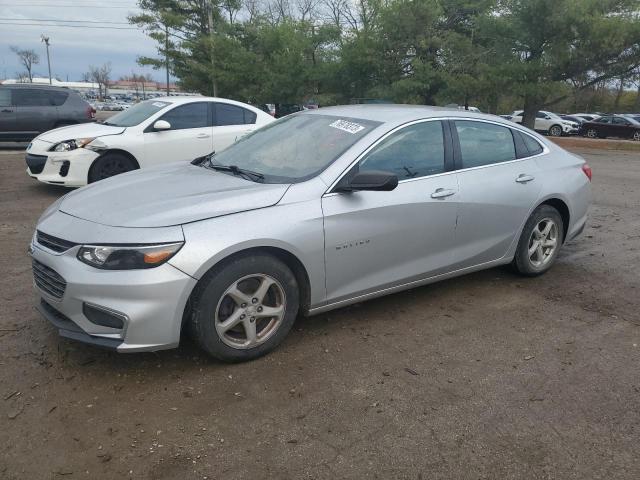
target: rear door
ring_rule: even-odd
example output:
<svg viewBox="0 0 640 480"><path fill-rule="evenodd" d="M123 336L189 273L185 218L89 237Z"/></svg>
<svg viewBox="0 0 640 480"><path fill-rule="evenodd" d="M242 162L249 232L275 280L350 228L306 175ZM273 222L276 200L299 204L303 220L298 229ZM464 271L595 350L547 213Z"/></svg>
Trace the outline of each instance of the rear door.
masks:
<svg viewBox="0 0 640 480"><path fill-rule="evenodd" d="M613 117L612 127L612 131L611 135L622 138L628 138L632 137L635 129L631 126L631 122L626 119L622 117Z"/></svg>
<svg viewBox="0 0 640 480"><path fill-rule="evenodd" d="M454 256L457 269L478 265L502 258L507 252L538 198L541 186L535 154L525 154L517 155L514 131L506 126L486 121L472 120L451 120L455 151L455 159L460 192L459 197L459 209ZM540 154L544 148L531 135L516 132L520 146L525 138L538 145Z"/></svg>
<svg viewBox="0 0 640 480"><path fill-rule="evenodd" d="M390 134L370 150L347 175L366 170L381 170L397 174L400 184L391 192L367 191L348 193L327 193L322 199L325 228L326 287L329 302L334 302L356 295L361 295L407 283L448 271L451 264L456 222L458 185L452 163L451 149L444 146L450 143L450 136L442 121L425 121L404 127Z"/></svg>
<svg viewBox="0 0 640 480"><path fill-rule="evenodd" d="M58 113L51 97L50 92L43 88L21 88L12 88L12 100L16 110L16 130L27 138L32 138L41 133L55 128L58 120Z"/></svg>
<svg viewBox="0 0 640 480"><path fill-rule="evenodd" d="M7 88L0 88L0 139L15 139L16 131L15 119L16 117L15 108L12 104L11 95L11 90Z"/></svg>
<svg viewBox="0 0 640 480"><path fill-rule="evenodd" d="M214 136L213 145L216 152L222 151L242 137L255 129L256 113L236 105L219 102L214 104Z"/></svg>
<svg viewBox="0 0 640 480"><path fill-rule="evenodd" d="M144 164L148 166L179 161L190 161L198 157L209 154L213 151L213 140L211 118L211 102L195 102L178 105L156 120L166 120L171 126L170 130L155 131L152 124L144 131Z"/></svg>

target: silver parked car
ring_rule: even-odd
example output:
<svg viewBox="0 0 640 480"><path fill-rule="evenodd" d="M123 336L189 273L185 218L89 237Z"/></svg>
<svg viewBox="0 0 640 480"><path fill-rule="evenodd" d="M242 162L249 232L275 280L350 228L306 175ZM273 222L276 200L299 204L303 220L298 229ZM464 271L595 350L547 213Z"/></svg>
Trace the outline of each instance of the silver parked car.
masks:
<svg viewBox="0 0 640 480"><path fill-rule="evenodd" d="M255 358L275 348L286 336L298 314L315 314L364 300L497 265L510 264L523 275L539 275L551 268L563 243L577 236L585 225L590 197L591 170L583 160L530 131L496 116L418 106L360 105L304 111L284 118L250 134L223 152L202 158L198 164L176 164L123 174L69 193L50 207L39 220L31 246L35 285L41 298L38 308L63 336L125 352L165 349L177 346L184 326L188 326L204 350L223 361L240 361Z"/></svg>

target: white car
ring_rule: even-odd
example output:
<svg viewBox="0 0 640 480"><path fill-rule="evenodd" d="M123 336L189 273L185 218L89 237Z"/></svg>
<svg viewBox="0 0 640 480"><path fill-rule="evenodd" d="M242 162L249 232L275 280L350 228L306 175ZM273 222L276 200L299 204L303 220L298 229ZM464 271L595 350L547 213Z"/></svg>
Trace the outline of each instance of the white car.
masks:
<svg viewBox="0 0 640 480"><path fill-rule="evenodd" d="M252 106L231 100L199 96L195 97L166 97L145 101L115 115L101 124L92 123L62 127L41 134L30 143L26 152L27 173L32 177L45 183L77 187L128 171L178 161L189 161L216 151L221 151L249 132L274 121L273 117Z"/></svg>
<svg viewBox="0 0 640 480"><path fill-rule="evenodd" d="M539 132L545 133L551 136L574 135L578 133L580 125L578 123L562 119L561 117L554 113L546 111L540 111L536 113L535 130ZM511 121L522 125L522 110L517 110L512 113Z"/></svg>

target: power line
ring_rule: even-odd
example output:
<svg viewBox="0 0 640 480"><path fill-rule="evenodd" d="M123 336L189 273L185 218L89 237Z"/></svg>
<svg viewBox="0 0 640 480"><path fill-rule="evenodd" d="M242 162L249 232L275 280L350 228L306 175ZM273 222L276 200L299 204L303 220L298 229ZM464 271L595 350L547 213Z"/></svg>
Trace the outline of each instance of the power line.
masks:
<svg viewBox="0 0 640 480"><path fill-rule="evenodd" d="M25 26L40 26L51 27L74 28L97 29L104 29L127 30L139 30L138 28L132 27L101 26L87 25L61 25L57 24L35 23L20 23L0 22L0 25Z"/></svg>
<svg viewBox="0 0 640 480"><path fill-rule="evenodd" d="M47 8L45 7L54 8L76 8L76 9L80 7L85 8L96 8L119 9L139 9L136 5L127 6L109 5L80 5L44 4L0 4L0 7L40 7Z"/></svg>
<svg viewBox="0 0 640 480"><path fill-rule="evenodd" d="M17 21L21 22L25 21L46 22L51 22L74 23L86 23L93 24L91 23L104 24L109 24L128 25L131 23L127 22L103 21L87 20L72 20L50 19L44 19L22 18L0 18L0 21Z"/></svg>

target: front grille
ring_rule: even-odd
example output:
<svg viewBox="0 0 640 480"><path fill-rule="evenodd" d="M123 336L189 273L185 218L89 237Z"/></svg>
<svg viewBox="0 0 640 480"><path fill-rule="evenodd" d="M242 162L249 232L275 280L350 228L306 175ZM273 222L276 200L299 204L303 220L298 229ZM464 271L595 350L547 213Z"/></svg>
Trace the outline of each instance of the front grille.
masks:
<svg viewBox="0 0 640 480"><path fill-rule="evenodd" d="M59 299L63 297L66 287L66 281L53 269L33 259L32 265L35 283L38 288L53 297Z"/></svg>
<svg viewBox="0 0 640 480"><path fill-rule="evenodd" d="M72 242L49 235L38 230L37 233L37 243L43 246L48 249L58 253L64 252L77 245L77 244Z"/></svg>
<svg viewBox="0 0 640 480"><path fill-rule="evenodd" d="M40 174L43 170L46 163L48 157L40 155L26 154L25 160L29 169L32 174Z"/></svg>

